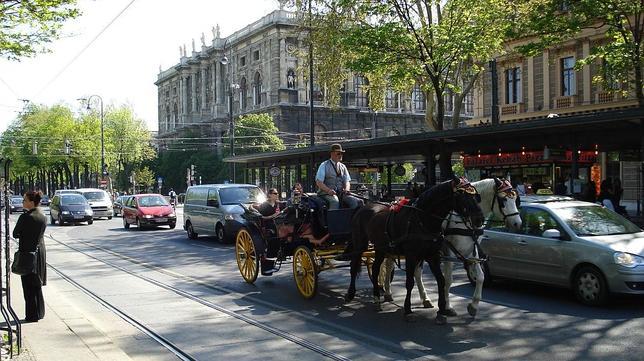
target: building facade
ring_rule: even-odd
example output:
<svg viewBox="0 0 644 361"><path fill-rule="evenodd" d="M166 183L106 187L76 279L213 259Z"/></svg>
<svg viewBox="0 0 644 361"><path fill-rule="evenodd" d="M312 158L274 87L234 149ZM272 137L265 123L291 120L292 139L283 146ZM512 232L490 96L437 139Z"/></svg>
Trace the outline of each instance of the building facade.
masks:
<svg viewBox="0 0 644 361"><path fill-rule="evenodd" d="M302 57L304 35L300 33L294 13L282 10L277 10L225 38L221 37L217 28L212 29L212 42L208 45L202 33L200 49L192 41L192 52L188 54L184 45L180 49L180 61L170 68L159 72L156 84L158 88L158 126L160 143L191 134L213 139L212 145L220 149L228 144L224 139L230 130L229 111L229 97L231 88L233 118L249 113L269 113L283 136L287 147L308 138L310 132L308 83L305 77L309 70L304 68L306 61ZM315 125L316 142L329 142L348 139L364 139L384 136L410 134L428 130L425 121L426 98L418 86L409 94L401 94L392 90L386 91L384 111L373 112L369 107L368 79L360 74L352 74L346 79L342 90L339 110L323 106L324 93L316 83L314 87ZM469 98L462 110L464 119L473 115L473 99Z"/></svg>
<svg viewBox="0 0 644 361"><path fill-rule="evenodd" d="M628 84L612 83L609 90L593 82L593 78L601 75L602 64L598 62L584 66L579 69L575 67L576 61L588 57L593 47L607 41L605 28L586 29L576 37L544 51L535 56L527 57L512 51L496 59L499 123L524 122L537 119L563 117L588 113L600 113L618 109L637 108L638 103L633 89L629 89ZM529 183L540 182L554 190L558 180L568 179L570 174L569 157L572 144L544 144L540 149L524 149L521 155L505 154L499 149L498 155L474 154L465 156L471 168L481 171L483 176L509 174L516 178L527 178ZM579 168L579 179L574 180L572 193L581 193L590 180L594 181L599 192L599 184L606 179L620 179L624 190L623 200L638 200L641 186L640 162L632 156L633 150L628 149L618 152L603 152L599 142L588 149L582 149L578 152L584 161ZM470 126L482 126L492 123L492 79L488 73L474 92L474 117L465 122ZM528 154L537 152L541 160L527 164L521 160ZM506 43L508 50L527 43L530 39L520 39ZM516 163L500 165L494 162L503 157L518 159ZM495 159L492 163L482 165L479 159Z"/></svg>

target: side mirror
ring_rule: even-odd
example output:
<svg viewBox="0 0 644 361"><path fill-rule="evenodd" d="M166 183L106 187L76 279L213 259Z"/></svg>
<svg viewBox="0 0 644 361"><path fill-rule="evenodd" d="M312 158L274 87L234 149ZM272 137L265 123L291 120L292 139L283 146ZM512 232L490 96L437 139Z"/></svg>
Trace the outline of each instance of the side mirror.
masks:
<svg viewBox="0 0 644 361"><path fill-rule="evenodd" d="M556 229L546 229L542 235L542 236L546 238L560 239L561 237L560 231Z"/></svg>
<svg viewBox="0 0 644 361"><path fill-rule="evenodd" d="M208 199L206 205L212 207L218 207L219 205L219 204L218 200L210 199Z"/></svg>

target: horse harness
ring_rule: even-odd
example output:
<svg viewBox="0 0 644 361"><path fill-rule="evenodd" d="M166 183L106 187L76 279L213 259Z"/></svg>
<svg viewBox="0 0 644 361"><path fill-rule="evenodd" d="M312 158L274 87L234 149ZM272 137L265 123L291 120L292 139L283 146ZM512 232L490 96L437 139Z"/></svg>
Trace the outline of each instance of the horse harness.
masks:
<svg viewBox="0 0 644 361"><path fill-rule="evenodd" d="M472 225L471 222L453 220L452 218L458 214L451 212L446 220L447 222L446 227L443 231L444 236L455 235L459 235L469 237L471 237L476 251L480 258L467 258L460 253L452 243L448 241L446 242L451 251L456 255L456 260L460 261L466 266L477 263L487 262L487 257L484 253L478 241L479 237L483 234L483 227L479 228ZM451 223L456 224L464 224L467 229L450 227ZM450 257L443 257L443 260L448 261L454 261L454 258Z"/></svg>
<svg viewBox="0 0 644 361"><path fill-rule="evenodd" d="M493 213L495 203L497 204L499 211L503 217L503 221L510 217L515 216L521 214L518 212L508 214L504 213L503 208L505 208L505 203L499 193L504 193L506 196L505 201L507 201L507 196L509 195L516 194L512 188L511 184L506 180L500 181L500 179L496 185L495 183L495 191L494 195L490 209Z"/></svg>

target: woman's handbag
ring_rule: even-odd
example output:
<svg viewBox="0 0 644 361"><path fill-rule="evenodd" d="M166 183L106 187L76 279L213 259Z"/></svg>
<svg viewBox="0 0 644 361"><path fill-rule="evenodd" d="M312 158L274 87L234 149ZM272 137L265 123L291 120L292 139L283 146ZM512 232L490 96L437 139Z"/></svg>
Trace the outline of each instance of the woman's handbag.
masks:
<svg viewBox="0 0 644 361"><path fill-rule="evenodd" d="M11 268L12 273L23 276L24 275L34 274L37 273L37 252L16 251L14 255L14 259Z"/></svg>

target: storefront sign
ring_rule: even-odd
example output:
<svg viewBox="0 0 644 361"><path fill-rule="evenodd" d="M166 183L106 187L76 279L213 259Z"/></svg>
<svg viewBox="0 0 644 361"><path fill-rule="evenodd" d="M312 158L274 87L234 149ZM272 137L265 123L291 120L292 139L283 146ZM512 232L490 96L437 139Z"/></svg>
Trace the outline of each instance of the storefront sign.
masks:
<svg viewBox="0 0 644 361"><path fill-rule="evenodd" d="M500 157L498 154L474 155L465 155L463 161L464 167L473 168L477 168L489 166L522 165L528 164L553 163L553 159L547 160L543 158L543 151L527 151L522 153L502 153ZM596 162L596 156L594 151L583 151L579 154L578 161L580 163L592 163ZM558 162L569 163L572 161L572 151L566 151L565 157Z"/></svg>

